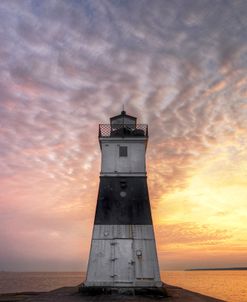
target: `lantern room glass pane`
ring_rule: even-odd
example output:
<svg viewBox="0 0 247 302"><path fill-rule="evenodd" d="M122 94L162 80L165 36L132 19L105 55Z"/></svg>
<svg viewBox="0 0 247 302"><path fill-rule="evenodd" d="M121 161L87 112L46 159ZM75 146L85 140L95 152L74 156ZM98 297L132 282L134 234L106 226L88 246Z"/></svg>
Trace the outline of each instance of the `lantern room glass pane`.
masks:
<svg viewBox="0 0 247 302"><path fill-rule="evenodd" d="M129 118L125 116L122 116L115 118L111 120L111 124L114 125L124 125L122 124L129 125L134 125L136 124L136 120L132 118Z"/></svg>
<svg viewBox="0 0 247 302"><path fill-rule="evenodd" d="M113 125L117 125L125 123L124 122L123 117L120 117L112 119L111 124Z"/></svg>

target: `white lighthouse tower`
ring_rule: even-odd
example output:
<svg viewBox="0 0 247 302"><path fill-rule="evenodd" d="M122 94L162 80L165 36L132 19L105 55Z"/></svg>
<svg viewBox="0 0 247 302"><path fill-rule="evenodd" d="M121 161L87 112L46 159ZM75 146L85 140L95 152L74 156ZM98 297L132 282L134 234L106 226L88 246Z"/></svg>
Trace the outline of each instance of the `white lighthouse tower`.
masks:
<svg viewBox="0 0 247 302"><path fill-rule="evenodd" d="M120 115L110 118L110 124L99 124L99 140L102 156L99 190L89 259L86 278L82 288L87 289L117 289L121 288L142 289L161 289L163 284L160 279L160 275L149 199L145 158L148 136L148 126L143 124L137 124L135 117L128 115L123 110Z"/></svg>

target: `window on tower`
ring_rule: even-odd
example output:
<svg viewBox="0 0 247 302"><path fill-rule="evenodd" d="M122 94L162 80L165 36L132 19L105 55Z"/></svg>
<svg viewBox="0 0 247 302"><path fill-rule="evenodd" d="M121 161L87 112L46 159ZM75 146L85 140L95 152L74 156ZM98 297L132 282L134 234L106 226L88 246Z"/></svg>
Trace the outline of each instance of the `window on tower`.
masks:
<svg viewBox="0 0 247 302"><path fill-rule="evenodd" d="M122 157L127 157L128 155L128 153L127 146L120 146L119 149L119 156Z"/></svg>

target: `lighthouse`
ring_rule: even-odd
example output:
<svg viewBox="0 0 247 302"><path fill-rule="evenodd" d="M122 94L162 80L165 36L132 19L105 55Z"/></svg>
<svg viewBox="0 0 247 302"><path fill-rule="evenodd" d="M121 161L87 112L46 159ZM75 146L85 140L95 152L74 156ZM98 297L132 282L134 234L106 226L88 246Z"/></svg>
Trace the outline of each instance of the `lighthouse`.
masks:
<svg viewBox="0 0 247 302"><path fill-rule="evenodd" d="M89 258L86 276L83 288L98 289L118 289L122 288L141 289L158 289L162 288L163 283L161 282L149 198L147 182L146 162L145 158L148 139L148 124L137 124L137 118L129 115L123 110L119 115L110 118L110 124L99 124L99 141L101 152L101 167L99 189Z"/></svg>

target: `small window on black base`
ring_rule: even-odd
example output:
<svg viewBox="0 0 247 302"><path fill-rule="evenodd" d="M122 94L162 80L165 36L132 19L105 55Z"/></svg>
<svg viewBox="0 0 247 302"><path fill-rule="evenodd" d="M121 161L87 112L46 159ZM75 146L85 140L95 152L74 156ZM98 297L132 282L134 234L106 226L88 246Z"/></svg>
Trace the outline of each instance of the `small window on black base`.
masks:
<svg viewBox="0 0 247 302"><path fill-rule="evenodd" d="M119 156L122 157L127 157L128 155L127 146L120 146L119 149Z"/></svg>

